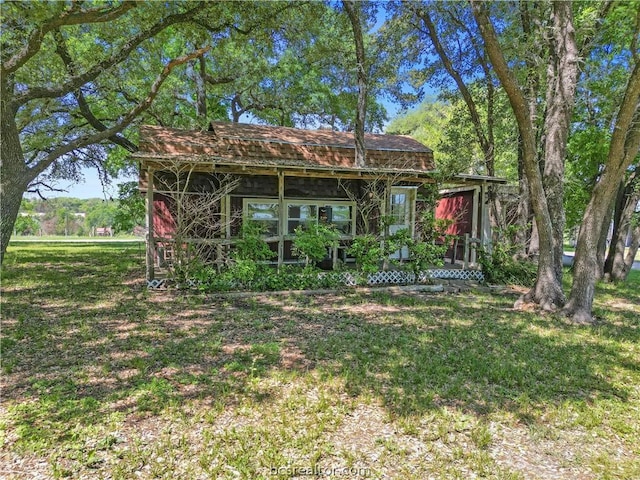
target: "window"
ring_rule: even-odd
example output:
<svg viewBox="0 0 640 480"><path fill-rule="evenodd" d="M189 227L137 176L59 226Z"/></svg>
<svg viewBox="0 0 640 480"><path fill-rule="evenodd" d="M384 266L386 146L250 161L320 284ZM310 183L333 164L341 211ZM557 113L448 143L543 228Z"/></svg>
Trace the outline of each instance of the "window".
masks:
<svg viewBox="0 0 640 480"><path fill-rule="evenodd" d="M294 202L290 202L287 207L288 221L287 233L291 235L295 233L295 229L299 226L310 222L317 223L325 223L334 225L341 235L352 235L354 222L354 205L347 202L333 202L329 203L321 202L310 203Z"/></svg>
<svg viewBox="0 0 640 480"><path fill-rule="evenodd" d="M318 215L318 209L317 205L301 204L288 204L288 233L292 235L298 226L303 225L310 222L317 223Z"/></svg>
<svg viewBox="0 0 640 480"><path fill-rule="evenodd" d="M277 236L278 234L279 220L278 213L278 205L277 201L250 199L245 199L244 212L244 218L255 222L263 226L266 235L271 236Z"/></svg>
<svg viewBox="0 0 640 480"><path fill-rule="evenodd" d="M325 223L334 225L340 234L347 236L354 234L355 216L355 206L352 202L340 201L328 202L322 201L310 202L298 200L285 201L285 235L294 235L297 227L312 223ZM245 198L243 202L244 219L255 222L263 226L267 236L277 236L279 232L279 205L277 199Z"/></svg>
<svg viewBox="0 0 640 480"><path fill-rule="evenodd" d="M391 219L393 224L405 224L407 220L408 206L407 197L407 193L392 193L391 197L390 214Z"/></svg>
<svg viewBox="0 0 640 480"><path fill-rule="evenodd" d="M330 206L326 206L325 209L327 216L327 221L335 226L338 231L343 235L350 235L354 232L352 228L353 222L353 207L350 205L334 205Z"/></svg>

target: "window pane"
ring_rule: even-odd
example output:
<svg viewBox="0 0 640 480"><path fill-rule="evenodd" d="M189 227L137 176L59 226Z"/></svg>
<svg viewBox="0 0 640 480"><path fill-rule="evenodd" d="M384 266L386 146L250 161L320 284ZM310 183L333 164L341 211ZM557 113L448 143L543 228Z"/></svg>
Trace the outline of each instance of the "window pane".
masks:
<svg viewBox="0 0 640 480"><path fill-rule="evenodd" d="M332 216L331 220L333 223L342 222L351 222L351 206L332 206L331 210Z"/></svg>
<svg viewBox="0 0 640 480"><path fill-rule="evenodd" d="M391 210L390 214L393 220L399 223L404 223L406 216L406 194L391 194Z"/></svg>
<svg viewBox="0 0 640 480"><path fill-rule="evenodd" d="M301 222L297 220L289 220L288 225L288 234L293 234L295 233L295 229L301 224Z"/></svg>
<svg viewBox="0 0 640 480"><path fill-rule="evenodd" d="M301 208L301 214L300 218L306 220L317 220L317 207L314 205L302 205Z"/></svg>
<svg viewBox="0 0 640 480"><path fill-rule="evenodd" d="M299 205L289 205L288 210L288 217L291 218L300 218L301 208Z"/></svg>
<svg viewBox="0 0 640 480"><path fill-rule="evenodd" d="M278 217L278 203L248 203L247 206L247 217L254 220L273 220L277 221Z"/></svg>
<svg viewBox="0 0 640 480"><path fill-rule="evenodd" d="M297 205L289 205L288 210L288 217L292 219L313 220L317 220L317 205L311 205L299 204Z"/></svg>
<svg viewBox="0 0 640 480"><path fill-rule="evenodd" d="M277 236L278 234L278 222L276 221L258 220L257 223L260 224L263 228L264 235L269 236Z"/></svg>
<svg viewBox="0 0 640 480"><path fill-rule="evenodd" d="M334 222L334 224L336 228L340 234L345 235L350 235L352 232L351 226L351 222Z"/></svg>

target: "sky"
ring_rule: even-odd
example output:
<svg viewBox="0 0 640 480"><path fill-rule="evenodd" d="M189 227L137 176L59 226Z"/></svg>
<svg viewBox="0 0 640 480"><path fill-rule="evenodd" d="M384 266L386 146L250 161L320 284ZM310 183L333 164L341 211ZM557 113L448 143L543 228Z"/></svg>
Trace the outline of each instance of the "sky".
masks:
<svg viewBox="0 0 640 480"><path fill-rule="evenodd" d="M84 199L93 198L107 199L111 197L116 199L118 195L118 184L129 181L137 180L137 177L122 177L114 180L111 185L105 188L101 183L96 169L83 169L84 180L76 183L68 180L60 181L52 186L56 188L66 190L62 192L43 192L44 198L69 197ZM37 198L37 194L29 193L24 195L29 198Z"/></svg>

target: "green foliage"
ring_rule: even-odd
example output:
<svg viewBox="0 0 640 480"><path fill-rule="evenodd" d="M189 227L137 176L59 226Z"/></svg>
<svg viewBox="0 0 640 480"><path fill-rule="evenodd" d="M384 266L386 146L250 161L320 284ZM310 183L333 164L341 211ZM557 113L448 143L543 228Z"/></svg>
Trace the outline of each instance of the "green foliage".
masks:
<svg viewBox="0 0 640 480"><path fill-rule="evenodd" d="M109 227L113 225L116 214L118 210L118 206L112 202L108 201L103 201L90 210L86 215L86 224L89 228L98 227Z"/></svg>
<svg viewBox="0 0 640 480"><path fill-rule="evenodd" d="M416 274L421 271L431 267L443 265L443 259L447 249L446 244L440 245L429 242L422 242L412 239L408 245L410 256L408 263L412 271Z"/></svg>
<svg viewBox="0 0 640 480"><path fill-rule="evenodd" d="M292 249L293 254L299 258L304 258L307 266L312 262L319 262L326 258L328 249L337 246L339 238L339 233L333 225L311 223L296 228Z"/></svg>
<svg viewBox="0 0 640 480"><path fill-rule="evenodd" d="M478 261L481 266L487 283L502 284L513 284L531 287L535 281L537 273L537 265L531 261L525 260L518 260L515 256L519 250L519 246L515 243L515 239L518 228L517 226L511 226L506 229L498 232L499 241L494 244L490 252L483 248L478 249Z"/></svg>
<svg viewBox="0 0 640 480"><path fill-rule="evenodd" d="M143 226L145 223L145 201L139 190L138 182L126 182L118 185L118 203L113 218L113 226L116 232L132 232L136 226Z"/></svg>
<svg viewBox="0 0 640 480"><path fill-rule="evenodd" d="M263 240L264 227L256 222L248 221L244 221L241 230L241 238L237 241L233 253L233 257L236 261L243 260L249 260L255 262L265 261L274 258L277 254L270 249L268 244Z"/></svg>
<svg viewBox="0 0 640 480"><path fill-rule="evenodd" d="M239 260L223 271L218 271L210 267L204 268L195 274L194 278L198 283L198 289L207 292L224 292L236 290L265 291L300 290L327 288L334 288L343 285L337 272L324 272L315 267L309 266L303 267L291 265L285 265L277 269L273 267L248 260Z"/></svg>
<svg viewBox="0 0 640 480"><path fill-rule="evenodd" d="M384 252L379 239L375 236L371 234L366 234L368 235L359 236L354 239L348 251L349 254L355 257L358 268L365 273L374 273L378 271L380 267L380 263L384 257Z"/></svg>
<svg viewBox="0 0 640 480"><path fill-rule="evenodd" d="M385 133L390 134L408 135L434 150L434 157L438 163L439 168L445 157L445 155L440 146L444 139L444 134L448 124L451 120L453 111L452 107L449 103L429 97L422 102L419 106L403 114L397 116L389 122L385 129Z"/></svg>
<svg viewBox="0 0 640 480"><path fill-rule="evenodd" d="M15 233L19 235L37 235L40 231L40 222L36 216L28 215L19 215L16 220L14 227Z"/></svg>

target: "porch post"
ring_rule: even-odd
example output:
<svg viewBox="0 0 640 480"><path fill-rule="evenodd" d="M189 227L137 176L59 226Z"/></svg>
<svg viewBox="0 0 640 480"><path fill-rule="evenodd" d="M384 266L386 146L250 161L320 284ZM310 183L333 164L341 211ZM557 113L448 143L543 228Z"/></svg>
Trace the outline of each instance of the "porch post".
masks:
<svg viewBox="0 0 640 480"><path fill-rule="evenodd" d="M279 238L278 241L278 270L282 266L284 259L284 238L286 230L285 217L285 205L284 201L285 183L284 171L278 171L278 196L279 214L278 212L279 219L278 226L279 224L278 233Z"/></svg>
<svg viewBox="0 0 640 480"><path fill-rule="evenodd" d="M490 208L487 204L487 190L488 186L485 182L481 186L481 203L482 235L481 241L484 248L489 252L491 252L492 242L492 228L490 219L489 214L489 208Z"/></svg>
<svg viewBox="0 0 640 480"><path fill-rule="evenodd" d="M480 187L475 187L474 192L472 214L472 228L471 232L472 238L477 239L480 237L480 232L478 222L478 218L479 204L481 199L480 192ZM476 264L476 257L477 255L476 248L471 248L469 259L472 264Z"/></svg>
<svg viewBox="0 0 640 480"><path fill-rule="evenodd" d="M154 270L155 250L155 245L153 223L154 210L153 203L154 179L154 172L153 168L147 168L147 182L146 203L147 211L146 220L147 232L146 259L146 275L147 281L154 280L155 274Z"/></svg>

